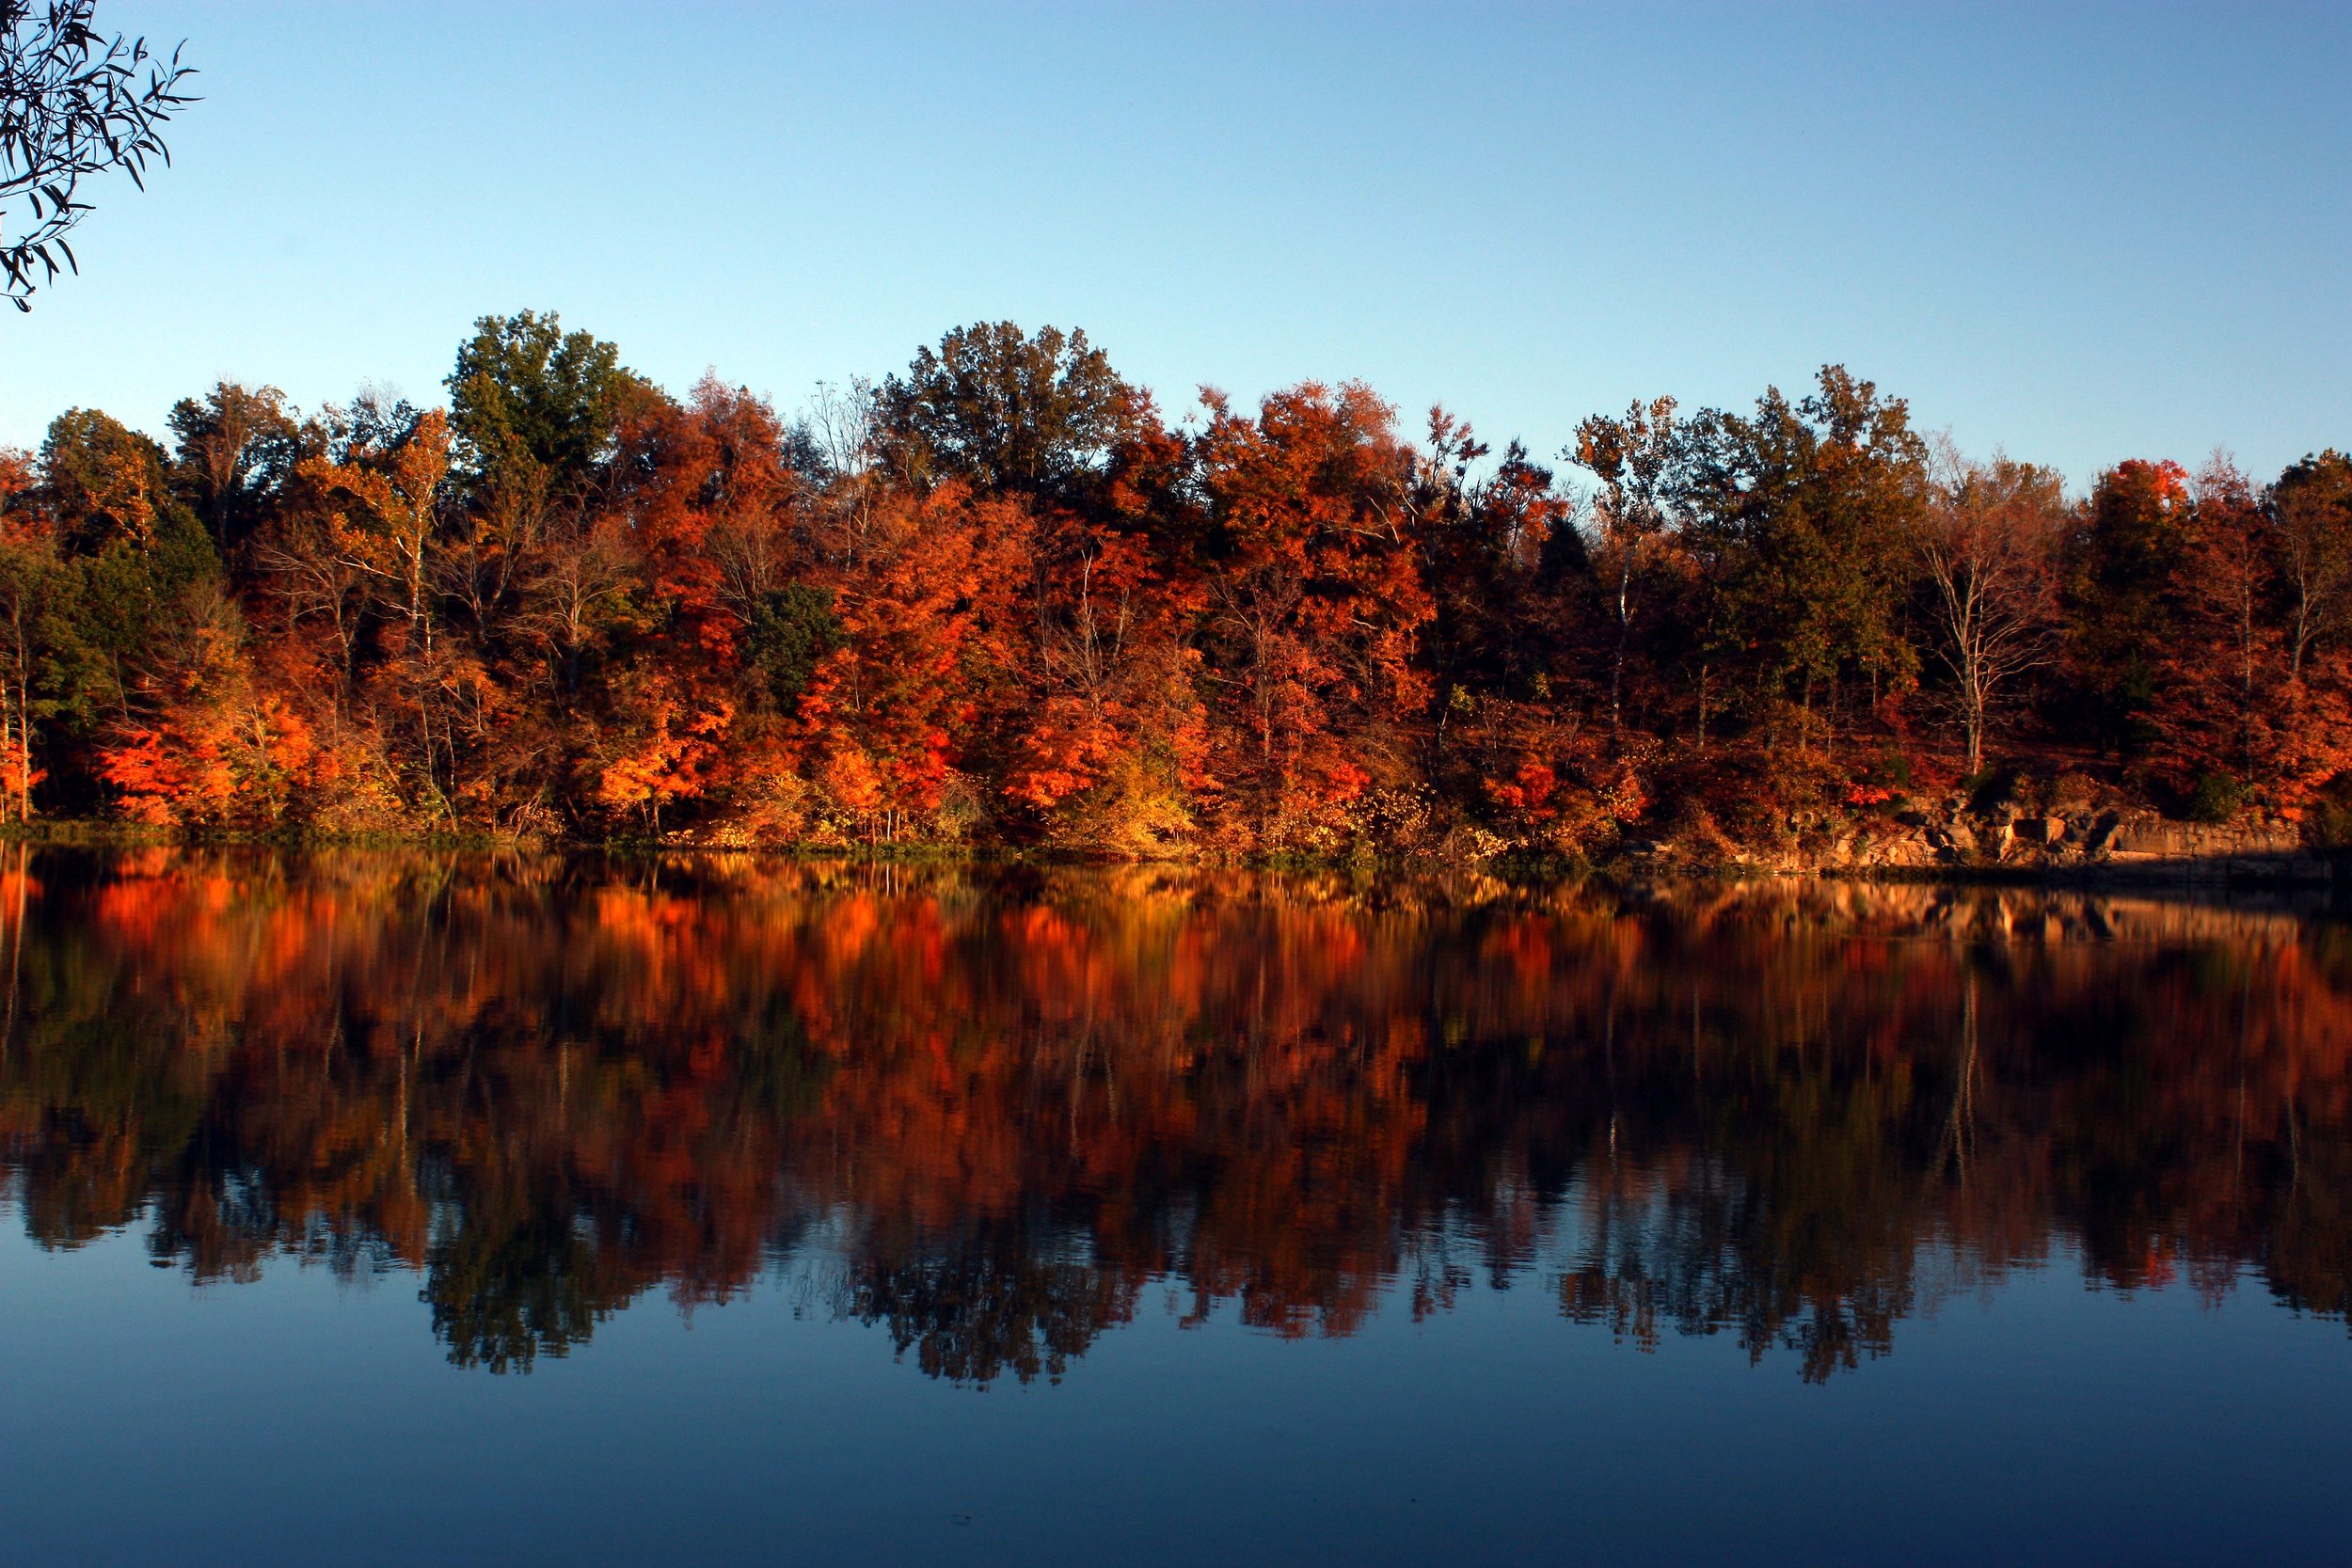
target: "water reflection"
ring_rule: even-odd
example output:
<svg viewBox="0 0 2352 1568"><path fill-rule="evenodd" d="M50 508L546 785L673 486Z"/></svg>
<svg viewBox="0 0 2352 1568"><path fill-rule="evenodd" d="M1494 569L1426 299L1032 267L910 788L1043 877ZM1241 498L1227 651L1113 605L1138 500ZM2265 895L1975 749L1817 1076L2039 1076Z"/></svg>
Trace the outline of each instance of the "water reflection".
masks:
<svg viewBox="0 0 2352 1568"><path fill-rule="evenodd" d="M1375 1312L1437 1313L1470 1289L1556 1291L1564 1318L1646 1345L1668 1334L1725 1334L1817 1379L1893 1349L1908 1317L2074 1247L2098 1287L2230 1291L2249 1275L2289 1307L2341 1318L2352 1301L2352 935L2285 914L2031 895L1763 885L1636 897L1136 870L977 873L726 860L646 863L334 853L301 857L163 851L122 857L11 851L0 887L9 979L0 1053L0 1166L29 1233L58 1249L127 1227L197 1280L242 1280L288 1259L354 1273L413 1275L451 1360L503 1372L582 1345L604 1319L658 1291L690 1309L758 1285L802 1291L812 1309L879 1324L924 1372L972 1383L1057 1376L1139 1310L1227 1313L1280 1335L1348 1335Z"/></svg>

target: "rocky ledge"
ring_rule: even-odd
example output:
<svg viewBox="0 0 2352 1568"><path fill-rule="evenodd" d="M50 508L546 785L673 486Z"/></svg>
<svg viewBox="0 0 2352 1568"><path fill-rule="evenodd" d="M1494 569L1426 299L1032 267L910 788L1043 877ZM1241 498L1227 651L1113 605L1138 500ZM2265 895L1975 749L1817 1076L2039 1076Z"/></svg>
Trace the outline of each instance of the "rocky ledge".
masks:
<svg viewBox="0 0 2352 1568"><path fill-rule="evenodd" d="M2298 825L2282 820L2249 820L2220 824L2198 824L2166 820L2151 813L2107 813L2074 819L2059 816L1993 816L1905 814L1878 835L1863 830L1830 845L1824 869L1954 869L2061 873L2072 872L2168 879L2268 880L2324 883L2334 877L2337 858L2305 844Z"/></svg>
<svg viewBox="0 0 2352 1568"><path fill-rule="evenodd" d="M2308 845L2298 824L2280 818L2250 818L2214 826L2169 820L2147 811L2106 811L2075 816L1953 811L1911 811L1823 832L1792 821L1787 848L1725 856L1731 869L1820 874L1936 874L2096 880L2261 882L2323 886L2352 879L2352 861L2343 852ZM1668 846L1629 845L1635 861L1676 858Z"/></svg>

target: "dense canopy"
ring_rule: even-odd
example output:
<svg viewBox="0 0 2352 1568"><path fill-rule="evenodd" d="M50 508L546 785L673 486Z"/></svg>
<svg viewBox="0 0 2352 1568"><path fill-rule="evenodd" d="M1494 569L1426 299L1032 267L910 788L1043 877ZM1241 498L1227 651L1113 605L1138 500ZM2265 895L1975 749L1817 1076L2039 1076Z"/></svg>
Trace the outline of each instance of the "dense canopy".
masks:
<svg viewBox="0 0 2352 1568"><path fill-rule="evenodd" d="M620 347L532 311L482 321L455 356L446 411L363 397L304 414L273 388L222 385L179 403L163 443L92 409L59 414L39 452L0 452L0 746L8 816L106 816L186 830L394 831L723 843L995 844L1118 854L1604 853L1626 839L1678 833L1740 844L1961 788L2036 787L2220 818L2252 807L2325 825L2352 781L2352 459L2330 450L2265 483L2228 465L2122 459L2074 498L2053 472L1999 453L1977 461L1924 436L1904 401L1834 365L1799 397L1768 388L1751 410L1683 409L1663 397L1584 421L1558 473L1513 443L1499 453L1440 409L1417 438L1371 388L1305 382L1248 406L1203 389L1200 415L1175 425L1081 333L988 323L952 331L898 374L826 390L797 419L713 377L677 397L627 369Z"/></svg>

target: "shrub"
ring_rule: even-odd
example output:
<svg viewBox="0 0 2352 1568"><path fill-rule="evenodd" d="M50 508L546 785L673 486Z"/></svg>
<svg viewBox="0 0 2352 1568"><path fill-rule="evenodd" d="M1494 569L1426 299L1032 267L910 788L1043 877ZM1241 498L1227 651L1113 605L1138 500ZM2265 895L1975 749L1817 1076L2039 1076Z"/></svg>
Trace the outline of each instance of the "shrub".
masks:
<svg viewBox="0 0 2352 1568"><path fill-rule="evenodd" d="M2237 815L2244 802L2244 787L2237 779L2226 773L2207 772L2199 777L2189 793L2185 804L2186 815L2191 820L2211 824L2227 822Z"/></svg>
<svg viewBox="0 0 2352 1568"><path fill-rule="evenodd" d="M2306 842L2316 847L2332 850L2352 848L2352 772L2337 774L2321 786L2303 816L2303 832Z"/></svg>
<svg viewBox="0 0 2352 1568"><path fill-rule="evenodd" d="M1960 783L1961 790L1968 797L1969 810L1984 814L2013 800L2020 778L2019 770L2011 766L1994 764L1987 766L1977 773L1963 777Z"/></svg>
<svg viewBox="0 0 2352 1568"><path fill-rule="evenodd" d="M2079 816L2090 813L2098 801L2100 791L2095 781L2080 771L2069 771L2060 774L2051 783L2046 793L2046 802L2053 811L2070 816Z"/></svg>

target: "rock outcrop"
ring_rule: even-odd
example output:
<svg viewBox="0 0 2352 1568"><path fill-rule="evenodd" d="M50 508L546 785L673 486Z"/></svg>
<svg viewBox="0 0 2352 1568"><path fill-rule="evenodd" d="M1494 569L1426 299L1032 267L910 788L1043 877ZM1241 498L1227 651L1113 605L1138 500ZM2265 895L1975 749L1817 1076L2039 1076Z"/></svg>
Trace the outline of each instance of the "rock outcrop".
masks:
<svg viewBox="0 0 2352 1568"><path fill-rule="evenodd" d="M2305 844L2297 824L2279 818L2251 818L2214 825L2167 820L2151 812L2105 812L2082 815L1982 813L1948 808L1939 811L1909 811L1811 837L1794 821L1788 844L1769 849L1711 857L1734 869L1788 873L1854 874L1936 874L2104 881L2270 883L2314 886L2352 880L2352 858ZM1629 847L1638 861L1709 858L1696 854L1675 857L1673 845Z"/></svg>

